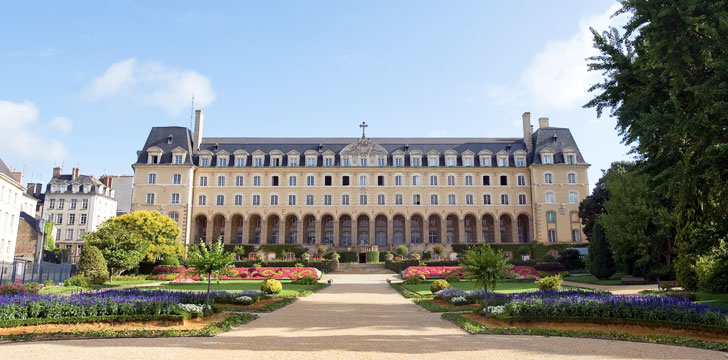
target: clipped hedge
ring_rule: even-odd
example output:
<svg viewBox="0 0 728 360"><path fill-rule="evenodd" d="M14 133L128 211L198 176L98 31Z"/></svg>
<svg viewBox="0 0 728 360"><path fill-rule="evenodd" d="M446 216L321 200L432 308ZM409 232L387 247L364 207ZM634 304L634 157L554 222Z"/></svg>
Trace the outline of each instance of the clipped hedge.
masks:
<svg viewBox="0 0 728 360"><path fill-rule="evenodd" d="M573 243L555 244L529 243L511 243L507 244L501 243L489 243L488 245L497 250L509 251L513 254L514 258L518 258L521 250L525 248L531 255L531 259L541 259L551 250L555 250L559 253L567 248L572 248L587 247L589 243L583 243L577 244ZM451 244L453 251L462 254L471 247L476 246L480 246L483 244Z"/></svg>
<svg viewBox="0 0 728 360"><path fill-rule="evenodd" d="M344 252L340 252L340 257L339 262L342 263L358 263L359 260L357 252L345 251Z"/></svg>
<svg viewBox="0 0 728 360"><path fill-rule="evenodd" d="M418 266L420 261L414 260L400 260L398 261L385 261L385 268L386 268L394 272L399 274L411 266Z"/></svg>
<svg viewBox="0 0 728 360"><path fill-rule="evenodd" d="M380 262L380 253L377 251L371 251L366 253L366 262L369 263L375 263Z"/></svg>
<svg viewBox="0 0 728 360"><path fill-rule="evenodd" d="M233 263L235 268L247 268L254 267L254 264L259 264L263 267L294 267L298 263L304 263L308 267L313 267L324 273L330 273L337 270L339 262L335 260L312 260L308 262L303 262L299 260L287 261L263 261L261 262L253 260L244 260L242 261L237 261Z"/></svg>
<svg viewBox="0 0 728 360"><path fill-rule="evenodd" d="M393 253L389 251L382 251L384 252L379 252L379 262L381 263L385 263L386 261L387 254Z"/></svg>

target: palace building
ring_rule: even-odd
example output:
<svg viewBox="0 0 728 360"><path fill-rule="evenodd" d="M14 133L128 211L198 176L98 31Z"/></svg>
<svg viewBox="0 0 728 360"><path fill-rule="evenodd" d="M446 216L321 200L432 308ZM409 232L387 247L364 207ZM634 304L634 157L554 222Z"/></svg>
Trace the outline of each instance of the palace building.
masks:
<svg viewBox="0 0 728 360"><path fill-rule="evenodd" d="M588 194L587 165L568 128L551 127L548 118L539 118L539 129L533 131L529 113L523 113L523 135L515 138L368 138L364 122L360 138L300 138L202 137L203 112L196 110L194 131L183 127L153 127L134 165L132 210L156 210L177 221L181 230L180 241L186 244L206 243L221 236L225 244L295 244L312 247L324 245L343 251L391 250L402 244L407 245L411 252L422 251L435 244L500 243L580 243L584 237L578 214L578 204Z"/></svg>

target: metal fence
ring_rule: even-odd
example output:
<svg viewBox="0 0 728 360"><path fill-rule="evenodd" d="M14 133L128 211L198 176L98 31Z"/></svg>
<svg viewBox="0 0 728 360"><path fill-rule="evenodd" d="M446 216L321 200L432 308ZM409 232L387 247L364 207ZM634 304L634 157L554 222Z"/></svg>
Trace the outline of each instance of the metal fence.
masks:
<svg viewBox="0 0 728 360"><path fill-rule="evenodd" d="M71 277L72 269L73 265L69 264L59 264L47 262L36 263L23 261L14 261L12 262L0 262L0 284L4 284L10 282L30 283L31 282L41 283L50 280L57 284L62 282Z"/></svg>

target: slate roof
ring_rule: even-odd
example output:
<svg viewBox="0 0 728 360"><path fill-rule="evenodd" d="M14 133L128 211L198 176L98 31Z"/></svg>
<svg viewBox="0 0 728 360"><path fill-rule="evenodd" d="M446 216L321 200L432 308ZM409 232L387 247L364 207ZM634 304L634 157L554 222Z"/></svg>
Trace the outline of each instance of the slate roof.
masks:
<svg viewBox="0 0 728 360"><path fill-rule="evenodd" d="M29 224L34 231L42 233L44 229L41 229L39 220L30 215L25 212L21 211L20 214L20 219L21 219Z"/></svg>
<svg viewBox="0 0 728 360"><path fill-rule="evenodd" d="M587 164L583 157L569 129L565 128L556 128L550 127L548 128L540 128L532 134L533 146L534 151L529 162L535 164L541 164L541 157L537 156L543 149L548 148L554 151L554 163L565 163L563 150L567 148L572 148L576 150L577 164Z"/></svg>
<svg viewBox="0 0 728 360"><path fill-rule="evenodd" d="M192 155L192 135L190 130L184 127L172 126L174 127L153 127L141 152L138 153L137 163L147 163L147 154L146 150L154 146L158 147L163 151L161 163L172 163L172 155L171 151L176 148L180 147L188 152L188 156L186 156L184 164L191 165L193 160L190 155ZM172 135L172 142L168 143L168 137Z"/></svg>

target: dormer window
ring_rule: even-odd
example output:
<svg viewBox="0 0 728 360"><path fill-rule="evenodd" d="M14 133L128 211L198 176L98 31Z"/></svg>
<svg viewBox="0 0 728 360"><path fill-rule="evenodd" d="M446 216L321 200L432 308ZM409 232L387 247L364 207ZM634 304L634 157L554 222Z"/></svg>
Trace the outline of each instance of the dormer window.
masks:
<svg viewBox="0 0 728 360"><path fill-rule="evenodd" d="M297 167L298 165L298 156L294 156L290 155L288 157L288 166L291 167Z"/></svg>
<svg viewBox="0 0 728 360"><path fill-rule="evenodd" d="M567 154L565 157L566 163L571 165L576 163L575 158L576 158L575 155L571 154Z"/></svg>
<svg viewBox="0 0 728 360"><path fill-rule="evenodd" d="M386 166L386 158L383 158L381 157L377 159L378 163L378 166L382 167Z"/></svg>
<svg viewBox="0 0 728 360"><path fill-rule="evenodd" d="M261 157L258 157L254 158L254 165L255 167L259 167L263 166L263 158Z"/></svg>
<svg viewBox="0 0 728 360"><path fill-rule="evenodd" d="M514 154L514 160L516 167L526 167L526 157L527 153L525 151L521 150L517 150Z"/></svg>
<svg viewBox="0 0 728 360"><path fill-rule="evenodd" d="M227 167L227 157L218 157L217 162L217 166L220 167Z"/></svg>
<svg viewBox="0 0 728 360"><path fill-rule="evenodd" d="M487 150L483 150L478 153L479 157L480 166L483 167L490 167L491 165L491 158L492 154L491 152Z"/></svg>
<svg viewBox="0 0 728 360"><path fill-rule="evenodd" d="M167 138L167 144L172 144L173 142L173 136L171 135L170 134Z"/></svg>
<svg viewBox="0 0 728 360"><path fill-rule="evenodd" d="M542 157L542 162L545 164L553 164L553 155L549 154L543 154Z"/></svg>
<svg viewBox="0 0 728 360"><path fill-rule="evenodd" d="M148 164L160 164L161 162L162 153L163 153L161 149L155 146L153 147L152 147L147 150L148 156Z"/></svg>
<svg viewBox="0 0 728 360"><path fill-rule="evenodd" d="M340 160L342 161L342 166L347 167L351 166L350 165L350 159L348 158L344 158Z"/></svg>
<svg viewBox="0 0 728 360"><path fill-rule="evenodd" d="M307 156L306 159L306 166L309 167L314 167L317 165L316 162L316 156Z"/></svg>
<svg viewBox="0 0 728 360"><path fill-rule="evenodd" d="M360 161L360 166L363 167L367 167L367 160L369 160L365 158L361 158Z"/></svg>
<svg viewBox="0 0 728 360"><path fill-rule="evenodd" d="M502 151L497 154L497 157L498 167L508 167L509 165L509 157L507 152L503 151Z"/></svg>
<svg viewBox="0 0 728 360"><path fill-rule="evenodd" d="M280 150L274 150L270 152L270 166L273 167L277 167L282 165L283 154Z"/></svg>
<svg viewBox="0 0 728 360"><path fill-rule="evenodd" d="M200 166L203 167L208 167L210 166L210 162L211 158L206 156L204 157L200 157Z"/></svg>

